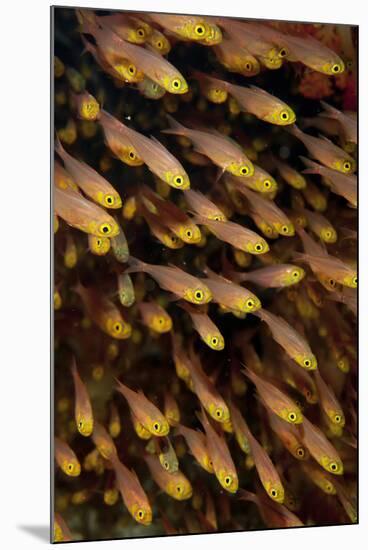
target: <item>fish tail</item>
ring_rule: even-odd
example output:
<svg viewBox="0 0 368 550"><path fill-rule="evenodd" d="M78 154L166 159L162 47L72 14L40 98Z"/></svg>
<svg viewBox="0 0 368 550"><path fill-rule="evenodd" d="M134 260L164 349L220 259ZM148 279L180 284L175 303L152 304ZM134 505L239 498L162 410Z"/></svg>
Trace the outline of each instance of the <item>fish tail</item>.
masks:
<svg viewBox="0 0 368 550"><path fill-rule="evenodd" d="M147 264L144 262L132 256L130 256L128 262L129 266L125 271L126 274L138 272L143 272L147 270Z"/></svg>
<svg viewBox="0 0 368 550"><path fill-rule="evenodd" d="M184 136L188 136L189 132L187 128L178 122L171 116L168 114L166 115L170 125L170 128L163 130L162 129L162 133L179 135Z"/></svg>
<svg viewBox="0 0 368 550"><path fill-rule="evenodd" d="M319 168L320 168L319 164L315 162L310 159L303 156L298 157L300 158L307 167L302 173L308 173L312 174L319 173Z"/></svg>
<svg viewBox="0 0 368 550"><path fill-rule="evenodd" d="M86 34L94 35L94 33L98 27L96 18L93 11L89 10L81 9L76 10L76 14L79 24L79 32ZM92 13L87 13L90 12Z"/></svg>
<svg viewBox="0 0 368 550"><path fill-rule="evenodd" d="M58 135L56 133L55 144L55 150L58 155L62 158L64 159L66 152L62 144Z"/></svg>
<svg viewBox="0 0 368 550"><path fill-rule="evenodd" d="M325 111L326 114L333 118L338 118L339 114L340 114L339 110L332 106L321 100L320 102Z"/></svg>
<svg viewBox="0 0 368 550"><path fill-rule="evenodd" d="M243 489L239 489L238 493L240 496L239 495L239 500L243 500L250 501L254 503L257 503L257 495L249 491Z"/></svg>

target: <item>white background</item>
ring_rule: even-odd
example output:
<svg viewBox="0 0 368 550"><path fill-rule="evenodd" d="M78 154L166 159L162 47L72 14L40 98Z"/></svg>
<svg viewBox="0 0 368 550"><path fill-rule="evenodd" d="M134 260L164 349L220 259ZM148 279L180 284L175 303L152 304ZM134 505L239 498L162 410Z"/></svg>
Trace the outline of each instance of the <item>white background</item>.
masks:
<svg viewBox="0 0 368 550"><path fill-rule="evenodd" d="M47 545L47 528L49 520L49 246L49 41L50 34L49 2L41 0L2 2L0 33L0 160L0 256L1 260L0 313L1 325L0 400L0 544L2 548L32 549ZM362 250L360 266L360 321L362 340L366 339L368 298L367 291L365 241L368 237L367 216L367 138L368 104L367 89L368 19L363 7L366 2L325 0L283 0L274 2L251 0L215 2L208 0L103 1L87 1L82 3L87 6L226 15L360 24L360 152L360 242ZM309 550L314 547L334 550L366 547L368 536L367 498L368 488L367 420L368 414L366 353L362 349L360 363L360 526L219 535L92 543L85 543L78 548L127 547L136 549L151 548L186 548L190 545L219 548L227 544L237 548ZM65 1L63 5L76 5Z"/></svg>

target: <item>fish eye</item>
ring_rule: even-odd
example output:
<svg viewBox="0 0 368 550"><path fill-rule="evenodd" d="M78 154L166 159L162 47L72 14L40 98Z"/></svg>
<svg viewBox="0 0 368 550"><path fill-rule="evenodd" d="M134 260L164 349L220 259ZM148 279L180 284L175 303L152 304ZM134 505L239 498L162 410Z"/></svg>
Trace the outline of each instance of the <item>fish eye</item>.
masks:
<svg viewBox="0 0 368 550"><path fill-rule="evenodd" d="M173 88L178 89L179 89L181 85L181 81L178 79L174 79L172 82L172 84Z"/></svg>
<svg viewBox="0 0 368 550"><path fill-rule="evenodd" d="M174 181L177 186L181 186L183 183L183 177L181 176L176 176L174 180Z"/></svg>
<svg viewBox="0 0 368 550"><path fill-rule="evenodd" d="M249 168L246 166L242 166L240 170L240 173L243 175L247 175L249 172Z"/></svg>
<svg viewBox="0 0 368 550"><path fill-rule="evenodd" d="M340 72L340 66L338 64L334 64L332 67L332 72L336 74L336 73Z"/></svg>
<svg viewBox="0 0 368 550"><path fill-rule="evenodd" d="M176 491L179 493L183 492L182 491L182 487L179 485L176 486Z"/></svg>
<svg viewBox="0 0 368 550"><path fill-rule="evenodd" d="M160 424L157 422L156 421L153 425L153 428L157 433L160 429Z"/></svg>
<svg viewBox="0 0 368 550"><path fill-rule="evenodd" d="M158 320L159 324L163 325L162 324L164 323L164 319L161 317L159 317Z"/></svg>
<svg viewBox="0 0 368 550"><path fill-rule="evenodd" d="M304 366L307 368L309 368L311 365L311 361L309 359L305 359L303 362Z"/></svg>
<svg viewBox="0 0 368 550"><path fill-rule="evenodd" d="M112 205L114 203L114 199L112 195L106 195L105 200L108 205Z"/></svg>
<svg viewBox="0 0 368 550"><path fill-rule="evenodd" d="M336 414L334 418L335 423L338 424L340 423L342 419L340 415L338 414Z"/></svg>
<svg viewBox="0 0 368 550"><path fill-rule="evenodd" d="M252 68L252 64L249 62L248 61L245 65L245 69L248 71L250 71Z"/></svg>
<svg viewBox="0 0 368 550"><path fill-rule="evenodd" d="M156 44L159 49L162 49L163 48L163 44L160 39Z"/></svg>
<svg viewBox="0 0 368 550"><path fill-rule="evenodd" d="M97 247L99 247L103 244L102 243L101 239L97 239L96 242Z"/></svg>
<svg viewBox="0 0 368 550"><path fill-rule="evenodd" d="M196 297L194 298L198 300L198 301L203 299L204 295L202 291L200 290L196 290L194 296Z"/></svg>
<svg viewBox="0 0 368 550"><path fill-rule="evenodd" d="M122 331L122 324L120 322L116 322L118 323L115 323L113 329L114 327L114 331L118 334Z"/></svg>
<svg viewBox="0 0 368 550"><path fill-rule="evenodd" d="M213 90L216 95L220 95L221 94L221 90L217 88Z"/></svg>
<svg viewBox="0 0 368 550"><path fill-rule="evenodd" d="M140 28L138 28L137 32L138 36L143 37L145 36L145 32L144 29Z"/></svg>
<svg viewBox="0 0 368 550"><path fill-rule="evenodd" d="M281 57L285 57L287 54L287 50L284 48L282 48L279 52L279 56Z"/></svg>
<svg viewBox="0 0 368 550"><path fill-rule="evenodd" d="M336 285L336 284L335 280L331 279L330 278L328 282L331 287L335 287Z"/></svg>
<svg viewBox="0 0 368 550"><path fill-rule="evenodd" d="M83 422L81 419L78 423L78 428L80 428L80 430L83 426Z"/></svg>
<svg viewBox="0 0 368 550"><path fill-rule="evenodd" d="M333 485L327 481L325 483L325 490L330 493L332 493L334 489Z"/></svg>
<svg viewBox="0 0 368 550"><path fill-rule="evenodd" d="M353 283L356 287L358 283L358 279L356 275L353 279Z"/></svg>
<svg viewBox="0 0 368 550"><path fill-rule="evenodd" d="M255 245L255 249L257 252L261 252L263 249L263 245L260 243L259 243Z"/></svg>
<svg viewBox="0 0 368 550"><path fill-rule="evenodd" d="M310 390L308 388L305 393L305 394L307 398L311 398L312 396L312 394Z"/></svg>
<svg viewBox="0 0 368 550"><path fill-rule="evenodd" d="M288 121L289 119L289 113L286 111L282 111L280 114L280 118L284 121Z"/></svg>
<svg viewBox="0 0 368 550"><path fill-rule="evenodd" d="M217 346L219 341L217 337L212 337L211 342L211 343L213 346Z"/></svg>
<svg viewBox="0 0 368 550"><path fill-rule="evenodd" d="M305 454L305 452L303 448L301 447L300 446L297 450L297 454L300 458L304 458Z"/></svg>
<svg viewBox="0 0 368 550"><path fill-rule="evenodd" d="M270 492L271 496L274 498L276 498L278 494L278 491L276 489L272 489Z"/></svg>
<svg viewBox="0 0 368 550"><path fill-rule="evenodd" d="M213 217L214 221L221 221L221 217L218 215L217 215Z"/></svg>
<svg viewBox="0 0 368 550"><path fill-rule="evenodd" d="M170 465L169 464L166 460L164 463L164 468L167 470L169 470Z"/></svg>
<svg viewBox="0 0 368 550"><path fill-rule="evenodd" d="M265 180L264 183L264 187L268 189L272 186L270 185L272 185L270 180Z"/></svg>
<svg viewBox="0 0 368 550"><path fill-rule="evenodd" d="M178 238L174 235L172 235L171 238L172 243L176 243L178 242Z"/></svg>
<svg viewBox="0 0 368 550"><path fill-rule="evenodd" d="M291 411L288 415L288 419L292 422L295 422L297 418L297 417L296 413L292 412Z"/></svg>
<svg viewBox="0 0 368 550"><path fill-rule="evenodd" d="M203 26L204 25L197 25L195 28L195 32L198 36L202 36L204 34L205 30Z"/></svg>
<svg viewBox="0 0 368 550"><path fill-rule="evenodd" d="M330 466L330 470L334 472L336 472L338 470L338 466L336 462L331 462L329 466Z"/></svg>
<svg viewBox="0 0 368 550"><path fill-rule="evenodd" d="M285 225L284 224L281 228L282 233L287 234L289 232L289 228Z"/></svg>
<svg viewBox="0 0 368 550"><path fill-rule="evenodd" d="M68 471L71 472L72 472L73 468L74 468L72 463L69 463L67 467Z"/></svg>
<svg viewBox="0 0 368 550"><path fill-rule="evenodd" d="M223 413L222 409L218 408L217 410L216 408L215 414L217 418L222 418L223 414Z"/></svg>
<svg viewBox="0 0 368 550"><path fill-rule="evenodd" d="M139 510L137 514L139 519L143 519L144 515L144 512L141 510Z"/></svg>
<svg viewBox="0 0 368 550"><path fill-rule="evenodd" d="M292 274L293 277L295 278L299 277L299 272L297 271L293 271Z"/></svg>
<svg viewBox="0 0 368 550"><path fill-rule="evenodd" d="M248 299L250 300L247 300L246 304L249 309L253 308L255 304L253 299Z"/></svg>
<svg viewBox="0 0 368 550"><path fill-rule="evenodd" d="M193 235L192 230L188 229L186 231L186 235L189 239L192 238Z"/></svg>
<svg viewBox="0 0 368 550"><path fill-rule="evenodd" d="M103 224L99 227L101 228L99 228L102 233L106 235L110 234L112 232L112 228L110 224L106 223Z"/></svg>
<svg viewBox="0 0 368 550"><path fill-rule="evenodd" d="M348 171L351 170L351 166L352 166L350 161L345 161L343 165L344 170Z"/></svg>
<svg viewBox="0 0 368 550"><path fill-rule="evenodd" d="M134 152L132 151L130 151L129 154L129 158L133 160L137 157L136 156Z"/></svg>
<svg viewBox="0 0 368 550"><path fill-rule="evenodd" d="M152 89L155 93L158 89L158 85L156 83L152 83Z"/></svg>
<svg viewBox="0 0 368 550"><path fill-rule="evenodd" d="M232 480L233 479L229 476L226 476L224 480L226 486L229 486L231 484Z"/></svg>
<svg viewBox="0 0 368 550"><path fill-rule="evenodd" d="M134 65L129 65L128 70L128 71L131 75L135 75L136 71L136 69Z"/></svg>
<svg viewBox="0 0 368 550"><path fill-rule="evenodd" d="M351 69L353 66L353 62L350 60L346 62L346 65L348 69Z"/></svg>

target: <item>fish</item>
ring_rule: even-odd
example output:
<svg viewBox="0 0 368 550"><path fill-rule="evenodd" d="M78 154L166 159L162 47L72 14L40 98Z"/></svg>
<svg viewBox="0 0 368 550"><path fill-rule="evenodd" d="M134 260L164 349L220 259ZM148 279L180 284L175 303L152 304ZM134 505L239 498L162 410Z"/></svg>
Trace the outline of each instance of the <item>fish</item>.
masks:
<svg viewBox="0 0 368 550"><path fill-rule="evenodd" d="M333 192L345 198L353 208L357 208L357 177L351 174L347 175L336 171L332 169L314 162L302 156L301 158L307 167L304 173L314 174L318 174L322 176L324 181Z"/></svg>
<svg viewBox="0 0 368 550"><path fill-rule="evenodd" d="M57 139L55 149L64 162L67 170L80 188L99 205L105 207L115 209L122 207L122 202L120 196L110 183L93 169L85 163L79 161L67 153L63 147L59 139Z"/></svg>
<svg viewBox="0 0 368 550"><path fill-rule="evenodd" d="M278 472L267 453L251 432L246 421L243 416L242 429L249 444L251 454L253 458L255 467L261 482L267 494L271 499L279 504L282 504L284 500L285 491Z"/></svg>
<svg viewBox="0 0 368 550"><path fill-rule="evenodd" d="M188 90L188 85L182 74L170 63L160 55L153 50L148 50L137 45L126 42L105 26L97 25L82 19L82 24L80 32L91 34L96 41L97 45L101 50L119 58L128 59L145 75L150 78L170 93L175 94L185 94Z"/></svg>
<svg viewBox="0 0 368 550"><path fill-rule="evenodd" d="M254 169L253 175L245 179L242 179L241 182L251 189L260 193L264 193L268 196L277 191L278 185L275 179L267 172L262 168L253 163Z"/></svg>
<svg viewBox="0 0 368 550"><path fill-rule="evenodd" d="M161 14L150 13L150 19L174 35L188 40L197 41L202 41L211 36L213 24L201 16L187 15ZM221 41L221 32L218 40Z"/></svg>
<svg viewBox="0 0 368 550"><path fill-rule="evenodd" d="M123 272L117 274L117 278L118 294L120 303L125 307L130 307L134 304L135 300L135 292L133 284L130 275Z"/></svg>
<svg viewBox="0 0 368 550"><path fill-rule="evenodd" d="M301 212L305 216L307 220L308 226L321 240L327 243L335 243L337 240L337 233L335 229L332 225L322 214L305 209L302 209Z"/></svg>
<svg viewBox="0 0 368 550"><path fill-rule="evenodd" d="M327 47L327 46L310 35L306 36L293 36L290 34L283 34L283 39L289 51L288 58L294 61L298 61L315 71L328 75L337 75L343 73L345 70L345 66L343 61L334 51Z"/></svg>
<svg viewBox="0 0 368 550"><path fill-rule="evenodd" d="M155 332L161 334L172 331L172 320L170 316L163 307L158 304L154 302L140 302L138 306L142 319L144 325L145 325Z"/></svg>
<svg viewBox="0 0 368 550"><path fill-rule="evenodd" d="M182 248L184 245L184 241L178 237L179 236L162 224L162 218L157 214L155 214L148 209L144 201L140 201L139 206L139 211L143 216L149 227L152 234L166 247L174 250ZM176 224L174 226L176 229Z"/></svg>
<svg viewBox="0 0 368 550"><path fill-rule="evenodd" d="M214 473L213 465L207 449L205 435L199 430L194 430L188 427L179 424L176 429L175 434L183 436L191 452L195 459L202 468L209 473Z"/></svg>
<svg viewBox="0 0 368 550"><path fill-rule="evenodd" d="M245 45L241 45L230 37L223 37L222 42L214 47L215 54L218 60L228 71L240 74L246 77L251 77L260 73L260 64L256 57L252 55Z"/></svg>
<svg viewBox="0 0 368 550"><path fill-rule="evenodd" d="M196 355L193 349L191 349L189 355L190 360L186 364L193 386L193 391L197 396L199 400L208 413L216 422L223 423L228 421L230 417L229 409L225 401L219 393L209 376L204 372L198 355Z"/></svg>
<svg viewBox="0 0 368 550"><path fill-rule="evenodd" d="M64 256L64 263L65 267L69 269L73 269L76 265L78 260L78 256L77 249L73 236L68 231L66 238L66 246Z"/></svg>
<svg viewBox="0 0 368 550"><path fill-rule="evenodd" d="M266 407L283 420L291 424L299 424L303 422L303 416L301 410L291 398L272 383L258 375L254 372L247 368L242 371L255 385L260 397L261 403L265 403Z"/></svg>
<svg viewBox="0 0 368 550"><path fill-rule="evenodd" d="M172 345L172 351L175 368L176 373L179 379L183 380L192 392L194 388L190 373L190 359L188 355L184 349L180 340L173 331L170 333Z"/></svg>
<svg viewBox="0 0 368 550"><path fill-rule="evenodd" d="M244 47L250 51L261 63L271 70L280 68L282 64L282 60L278 54L278 48L274 43L267 40L256 30L246 22L230 18L215 17L215 22L226 31L227 35L237 42L240 47Z"/></svg>
<svg viewBox="0 0 368 550"><path fill-rule="evenodd" d="M88 234L88 242L89 250L94 254L98 256L102 256L106 255L109 251L111 246L111 242L109 238L105 237L98 237L94 235Z"/></svg>
<svg viewBox="0 0 368 550"><path fill-rule="evenodd" d="M53 542L71 542L73 539L72 533L60 513L55 512L54 518L53 531Z"/></svg>
<svg viewBox="0 0 368 550"><path fill-rule="evenodd" d="M300 369L298 365L293 361L284 352L282 366L283 374L283 378L286 383L301 393L309 404L316 404L318 401L318 395L316 385L313 379L305 369Z"/></svg>
<svg viewBox="0 0 368 550"><path fill-rule="evenodd" d="M302 241L305 253L320 257L328 255L324 247L316 243L312 237L304 230L300 227L297 227L297 232ZM335 289L336 285L336 281L332 277L325 274L316 266L314 264L310 264L310 268L316 276L319 282L323 285L325 289L331 292Z"/></svg>
<svg viewBox="0 0 368 550"><path fill-rule="evenodd" d="M131 256L129 260L129 267L124 273L141 272L145 272L155 279L162 288L169 291L185 300L198 305L205 304L212 300L212 293L206 284L199 279L189 274L175 266L165 266L149 264L141 261Z"/></svg>
<svg viewBox="0 0 368 550"><path fill-rule="evenodd" d="M70 175L61 164L58 160L54 160L54 185L61 189L65 189L70 188L77 192L79 191L78 187Z"/></svg>
<svg viewBox="0 0 368 550"><path fill-rule="evenodd" d="M81 466L79 460L74 452L66 442L59 438L55 436L54 445L54 453L55 459L57 464L66 475L73 477L78 477L81 472Z"/></svg>
<svg viewBox="0 0 368 550"><path fill-rule="evenodd" d="M117 456L113 456L112 463L116 477L116 482L124 503L130 514L136 522L142 525L147 526L152 523L152 510L147 496L134 470L130 470L119 460Z"/></svg>
<svg viewBox="0 0 368 550"><path fill-rule="evenodd" d="M62 298L59 291L56 288L54 292L54 298L53 296L54 302L54 309L57 310L61 309L62 305Z"/></svg>
<svg viewBox="0 0 368 550"><path fill-rule="evenodd" d="M94 121L98 119L100 110L100 106L98 102L95 97L85 90L85 91L80 94L72 94L72 100L75 106L76 111L79 118L90 121Z"/></svg>
<svg viewBox="0 0 368 550"><path fill-rule="evenodd" d="M141 44L145 43L151 31L150 27L145 23L142 22L126 13L115 13L112 15L100 17L95 17L95 21L103 26L111 28L119 37L133 44Z"/></svg>
<svg viewBox="0 0 368 550"><path fill-rule="evenodd" d="M277 232L279 234L283 236L291 237L295 235L295 229L293 224L283 211L272 201L265 199L258 194L245 187L240 185L232 178L230 183L235 185L236 189L247 198L250 209L257 214L273 227Z"/></svg>
<svg viewBox="0 0 368 550"><path fill-rule="evenodd" d="M117 339L125 339L130 338L132 331L131 325L126 321L125 321L116 305L105 296L98 292L96 288L92 287L85 287L79 283L78 283L74 290L80 296L87 314L101 330L110 336Z"/></svg>
<svg viewBox="0 0 368 550"><path fill-rule="evenodd" d="M304 189L307 185L306 178L296 170L289 164L280 160L273 156L272 160L277 170L280 175L285 181L287 183L292 187L296 189Z"/></svg>
<svg viewBox="0 0 368 550"><path fill-rule="evenodd" d="M298 517L285 506L281 504L275 505L272 500L260 494L258 495L241 489L240 494L240 499L253 502L255 503L259 510L263 520L268 527L276 528L299 527L304 525Z"/></svg>
<svg viewBox="0 0 368 550"><path fill-rule="evenodd" d="M220 81L227 91L237 102L241 110L247 113L250 113L261 120L279 126L289 126L295 124L296 116L292 108L281 100L258 87L251 85L247 87L235 85L225 81Z"/></svg>
<svg viewBox="0 0 368 550"><path fill-rule="evenodd" d="M169 439L170 438L165 438L165 441L162 445L163 448L160 450L158 455L161 466L168 472L171 473L177 472L179 469L179 462L173 446ZM159 447L160 444L159 441L156 437L155 441Z"/></svg>
<svg viewBox="0 0 368 550"><path fill-rule="evenodd" d="M190 189L185 192L185 200L190 208L197 214L199 215L215 221L227 221L227 218L224 212L204 194L200 192Z"/></svg>
<svg viewBox="0 0 368 550"><path fill-rule="evenodd" d="M205 431L207 448L211 459L215 475L222 487L227 491L233 494L237 492L239 483L236 469L223 434L219 435L211 425L202 406L201 409L201 413L196 413Z"/></svg>
<svg viewBox="0 0 368 550"><path fill-rule="evenodd" d="M336 145L325 136L315 137L305 133L296 126L298 125L294 124L288 127L289 132L303 143L308 150L311 156L328 168L344 174L349 174L355 172L356 168L356 162L351 156L342 149Z"/></svg>
<svg viewBox="0 0 368 550"><path fill-rule="evenodd" d="M113 461L117 456L117 450L112 438L102 424L95 422L93 431L92 435L92 439L98 451L105 460Z"/></svg>
<svg viewBox="0 0 368 550"><path fill-rule="evenodd" d="M111 406L111 411L108 429L111 436L111 437L116 438L118 437L121 431L121 423L119 415L116 407L113 403Z"/></svg>
<svg viewBox="0 0 368 550"><path fill-rule="evenodd" d="M321 407L324 412L328 417L332 423L342 427L344 427L345 423L345 416L341 406L332 388L326 383L318 369L314 373L314 377L318 392L319 400Z"/></svg>
<svg viewBox="0 0 368 550"><path fill-rule="evenodd" d="M116 218L114 218L119 231L117 235L112 237L110 240L111 248L114 256L117 261L121 263L126 263L129 258L129 248L128 244L127 239L124 232Z"/></svg>
<svg viewBox="0 0 368 550"><path fill-rule="evenodd" d="M230 399L229 402L230 413L236 439L237 442L240 448L246 455L250 455L250 445L246 433L246 428L244 419L240 411Z"/></svg>
<svg viewBox="0 0 368 550"><path fill-rule="evenodd" d="M137 87L141 94L149 99L159 100L166 94L166 90L158 84L149 78L145 76L143 80L137 83Z"/></svg>
<svg viewBox="0 0 368 550"><path fill-rule="evenodd" d="M145 454L143 457L150 471L152 478L161 489L163 491L176 500L180 501L187 500L192 497L193 491L190 481L186 477L180 470L172 473L167 472L161 465L158 458L149 454Z"/></svg>
<svg viewBox="0 0 368 550"><path fill-rule="evenodd" d="M236 282L242 282L249 281L257 285L268 288L282 288L297 284L305 278L305 270L293 264L280 264L278 265L273 265L264 267L253 271L240 273L236 271Z"/></svg>
<svg viewBox="0 0 368 550"><path fill-rule="evenodd" d="M70 189L66 190L60 189L56 187L54 190L54 207L56 214L71 226L90 234L101 237L113 237L119 234L119 228L113 217L100 207L84 198L78 193Z"/></svg>
<svg viewBox="0 0 368 550"><path fill-rule="evenodd" d="M327 254L319 256L310 254L295 253L294 256L295 260L306 262L311 268L314 271L320 272L334 281L350 288L357 288L358 282L357 274L356 270L349 265L338 258Z"/></svg>
<svg viewBox="0 0 368 550"><path fill-rule="evenodd" d="M272 334L273 339L279 344L292 359L302 367L309 371L317 369L317 360L315 356L312 352L306 340L290 325L282 318L263 308L254 313L262 320L266 322Z"/></svg>
<svg viewBox="0 0 368 550"><path fill-rule="evenodd" d="M136 433L140 439L147 440L151 439L152 435L150 431L144 427L144 426L131 411L131 417L134 429Z"/></svg>
<svg viewBox="0 0 368 550"><path fill-rule="evenodd" d="M173 427L177 426L179 424L181 417L180 409L174 397L170 392L166 391L164 399L164 414L170 426Z"/></svg>
<svg viewBox="0 0 368 550"><path fill-rule="evenodd" d="M224 338L217 327L206 313L202 312L198 312L195 308L184 303L178 305L183 309L190 315L193 325L194 329L198 332L201 338L211 349L219 351L223 350L225 346L225 342Z"/></svg>
<svg viewBox="0 0 368 550"><path fill-rule="evenodd" d="M117 385L116 389L125 397L131 410L136 418L151 435L162 437L166 436L169 432L170 428L166 419L157 407L150 401L149 401L141 391L135 392L125 385L116 379Z"/></svg>
<svg viewBox="0 0 368 550"><path fill-rule="evenodd" d="M358 523L357 498L354 493L354 495L350 495L347 490L346 486L344 486L340 483L335 481L336 490L337 496L345 511L347 515L352 523Z"/></svg>
<svg viewBox="0 0 368 550"><path fill-rule="evenodd" d="M335 495L336 493L335 480L324 470L310 461L308 461L302 464L302 470L313 483L318 487L325 493L331 495Z"/></svg>
<svg viewBox="0 0 368 550"><path fill-rule="evenodd" d="M198 223L204 225L209 228L212 233L219 239L231 245L235 248L254 255L264 254L269 251L269 246L265 239L253 231L237 223L229 221L218 221L196 214L193 219Z"/></svg>
<svg viewBox="0 0 368 550"><path fill-rule="evenodd" d="M207 267L205 272L208 278L204 279L210 290L213 296L213 301L228 308L232 311L247 313L254 313L260 309L262 305L258 297L247 289L215 273Z"/></svg>
<svg viewBox="0 0 368 550"><path fill-rule="evenodd" d="M343 463L338 453L323 433L317 426L313 424L304 416L302 426L300 429L300 434L303 442L314 459L328 472L335 475L343 475L344 471Z"/></svg>
<svg viewBox="0 0 368 550"><path fill-rule="evenodd" d="M147 43L152 47L154 51L163 56L168 54L171 49L171 45L169 39L161 32L157 29L152 27L152 31L147 39Z"/></svg>
<svg viewBox="0 0 368 550"><path fill-rule="evenodd" d="M328 117L338 121L342 128L345 136L346 141L351 142L357 144L357 120L355 116L352 116L339 110L323 101L320 102L325 111L321 115Z"/></svg>
<svg viewBox="0 0 368 550"><path fill-rule="evenodd" d="M280 440L285 447L297 460L302 461L307 460L309 456L308 452L289 423L282 420L267 407L268 414L270 427Z"/></svg>
<svg viewBox="0 0 368 550"><path fill-rule="evenodd" d="M75 420L79 433L84 436L87 437L91 435L93 431L94 420L91 402L88 391L78 372L74 356L71 365L71 370L75 391Z"/></svg>
<svg viewBox="0 0 368 550"><path fill-rule="evenodd" d="M209 101L216 104L222 104L226 102L228 98L228 94L226 90L223 86L218 86L217 82L213 83L210 76L207 74L193 69L191 74L195 79L198 83L201 94ZM206 161L208 159L205 157Z"/></svg>
<svg viewBox="0 0 368 550"><path fill-rule="evenodd" d="M205 155L224 172L226 171L237 177L251 177L255 171L252 163L246 156L242 149L236 142L214 130L206 131L188 128L177 122L172 116L166 115L171 128L162 131L163 133L183 136L189 138L192 142L196 151Z"/></svg>
<svg viewBox="0 0 368 550"><path fill-rule="evenodd" d="M102 109L99 119L99 123L103 130L106 144L118 159L130 166L140 166L144 164L143 159L139 156L138 152L131 142L125 131L124 127L120 121Z"/></svg>

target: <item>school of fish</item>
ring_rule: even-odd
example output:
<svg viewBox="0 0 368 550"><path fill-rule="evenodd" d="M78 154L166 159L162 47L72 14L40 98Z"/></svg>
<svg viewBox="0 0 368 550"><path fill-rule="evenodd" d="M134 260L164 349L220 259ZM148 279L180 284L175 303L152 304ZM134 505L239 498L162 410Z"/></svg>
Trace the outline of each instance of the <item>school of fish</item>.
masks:
<svg viewBox="0 0 368 550"><path fill-rule="evenodd" d="M212 16L53 8L55 153L53 179L54 285L53 541L58 542L357 523L357 205L357 31L350 26L247 20Z"/></svg>

